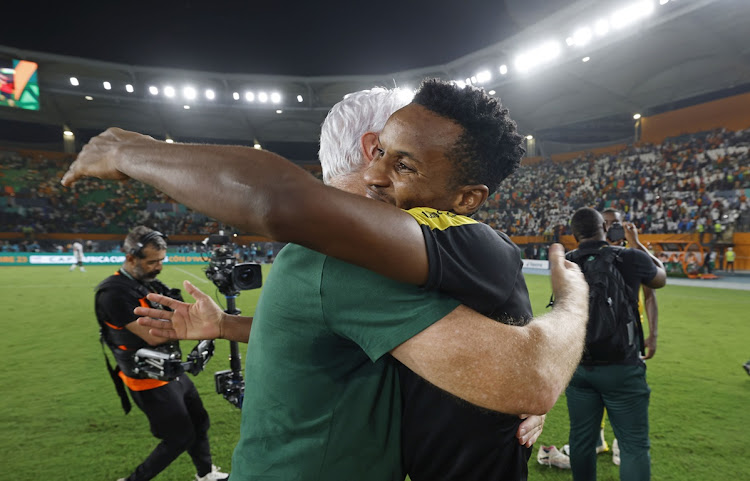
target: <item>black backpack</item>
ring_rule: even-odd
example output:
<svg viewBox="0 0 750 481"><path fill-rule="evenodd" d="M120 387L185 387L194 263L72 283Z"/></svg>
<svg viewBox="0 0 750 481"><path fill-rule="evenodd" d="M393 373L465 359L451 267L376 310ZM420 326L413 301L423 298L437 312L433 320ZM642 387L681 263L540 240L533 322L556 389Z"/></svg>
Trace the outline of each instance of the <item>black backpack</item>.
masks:
<svg viewBox="0 0 750 481"><path fill-rule="evenodd" d="M643 336L636 296L631 287L627 285L618 267L623 261L620 255L622 248L607 246L600 248L579 249L568 253L567 258L580 266L589 286L589 319L587 327L586 342L582 363L605 364L620 362L631 356L636 349L636 337L643 354Z"/></svg>

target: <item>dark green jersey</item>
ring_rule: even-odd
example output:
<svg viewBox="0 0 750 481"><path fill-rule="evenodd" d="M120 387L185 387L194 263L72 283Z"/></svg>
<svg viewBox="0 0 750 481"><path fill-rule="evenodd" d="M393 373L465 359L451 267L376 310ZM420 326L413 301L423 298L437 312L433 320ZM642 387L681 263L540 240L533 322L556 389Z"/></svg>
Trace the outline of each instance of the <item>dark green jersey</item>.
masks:
<svg viewBox="0 0 750 481"><path fill-rule="evenodd" d="M325 256L297 245L287 245L279 254L267 279L255 314L246 357L246 387L242 413L241 437L232 460L232 480L313 480L402 481L400 431L400 392L394 364L386 353L452 311L459 303L438 293L387 279L370 271Z"/></svg>

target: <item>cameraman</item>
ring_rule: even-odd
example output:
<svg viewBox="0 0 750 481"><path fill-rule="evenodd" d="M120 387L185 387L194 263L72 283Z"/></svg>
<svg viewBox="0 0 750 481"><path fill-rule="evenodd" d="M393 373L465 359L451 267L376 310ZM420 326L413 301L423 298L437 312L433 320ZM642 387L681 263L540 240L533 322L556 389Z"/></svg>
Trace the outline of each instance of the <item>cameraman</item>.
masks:
<svg viewBox="0 0 750 481"><path fill-rule="evenodd" d="M179 289L171 289L156 279L163 267L167 244L162 234L144 226L138 226L131 230L124 242L125 262L117 272L100 283L96 293L95 308L103 342L112 350L118 367L111 371L126 412L131 408L122 384L126 385L134 401L148 418L152 434L162 441L128 478L122 478L117 481L144 481L152 479L186 450L190 456L198 472L196 477L198 481L226 480L229 475L218 471L212 462L207 432L211 422L193 382L184 374L170 380L153 379L138 370L134 358L136 351L142 348L152 348L156 351L181 357L178 342L165 342L149 334L148 329L138 324L132 310L137 306L161 307L145 298L148 293L156 293L182 300Z"/></svg>

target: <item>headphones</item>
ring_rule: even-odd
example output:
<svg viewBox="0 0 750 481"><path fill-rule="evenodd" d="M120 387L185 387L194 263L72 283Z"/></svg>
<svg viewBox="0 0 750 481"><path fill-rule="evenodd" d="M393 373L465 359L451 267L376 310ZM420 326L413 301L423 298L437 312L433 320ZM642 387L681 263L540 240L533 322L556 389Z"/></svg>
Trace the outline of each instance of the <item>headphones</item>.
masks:
<svg viewBox="0 0 750 481"><path fill-rule="evenodd" d="M166 243L167 236L158 231L150 231L142 236L133 248L128 253L140 258L143 258L142 249L143 251L144 247L158 238L163 238Z"/></svg>

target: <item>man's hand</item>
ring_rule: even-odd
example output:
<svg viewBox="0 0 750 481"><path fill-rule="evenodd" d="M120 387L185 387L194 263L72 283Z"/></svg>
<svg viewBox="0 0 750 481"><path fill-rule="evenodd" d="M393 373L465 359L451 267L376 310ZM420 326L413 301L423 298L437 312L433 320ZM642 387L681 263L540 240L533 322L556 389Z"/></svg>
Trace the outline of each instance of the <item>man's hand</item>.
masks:
<svg viewBox="0 0 750 481"><path fill-rule="evenodd" d="M208 296L188 281L183 282L184 289L197 301L192 304L183 302L154 293L148 294L148 299L170 308L172 311L141 307L134 308L134 313L140 316L137 321L140 325L150 327L149 333L154 336L165 338L165 340L183 340L187 339L200 340L221 338L224 313L218 305Z"/></svg>
<svg viewBox="0 0 750 481"><path fill-rule="evenodd" d="M542 433L546 415L539 416L535 415L528 416L526 415L521 415L520 417L525 420L520 424L516 435L519 441L519 443L527 447L531 447Z"/></svg>
<svg viewBox="0 0 750 481"><path fill-rule="evenodd" d="M657 340L656 336L650 335L644 340L646 355L642 358L645 360L653 358L655 353L657 344Z"/></svg>
<svg viewBox="0 0 750 481"><path fill-rule="evenodd" d="M556 302L567 302L573 293L576 302L585 302L587 311L588 305L588 285L578 265L565 259L565 254L564 247L560 244L551 244L549 252L550 272L552 288ZM584 299L582 293L586 294Z"/></svg>
<svg viewBox="0 0 750 481"><path fill-rule="evenodd" d="M118 148L125 143L149 140L154 141L152 137L116 128L110 128L101 134L93 138L84 147L63 177L61 183L65 186L70 186L82 177L96 177L101 179L124 180L129 177L117 169Z"/></svg>
<svg viewBox="0 0 750 481"><path fill-rule="evenodd" d="M637 249L640 243L636 226L630 222L625 222L623 225L626 240L629 247ZM645 247L643 250L646 251Z"/></svg>

